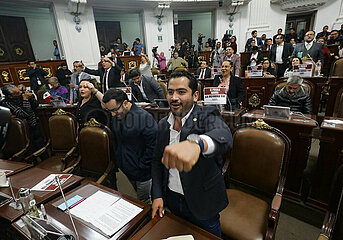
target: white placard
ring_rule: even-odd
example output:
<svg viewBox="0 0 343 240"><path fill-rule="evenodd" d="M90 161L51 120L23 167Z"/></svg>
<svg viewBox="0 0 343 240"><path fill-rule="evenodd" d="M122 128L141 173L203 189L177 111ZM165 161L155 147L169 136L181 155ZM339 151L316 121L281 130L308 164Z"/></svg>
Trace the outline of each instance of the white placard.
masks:
<svg viewBox="0 0 343 240"><path fill-rule="evenodd" d="M227 104L227 99L226 88L224 87L208 87L204 88L204 104L207 105Z"/></svg>
<svg viewBox="0 0 343 240"><path fill-rule="evenodd" d="M297 64L299 65L294 65L293 68L293 75L295 76L308 77L312 77L312 73L313 65L311 64Z"/></svg>
<svg viewBox="0 0 343 240"><path fill-rule="evenodd" d="M42 191L55 191L58 187L58 185L55 179L55 176L59 176L60 181L61 185L69 179L72 175L73 174L51 174L45 178L32 188L31 189L31 190Z"/></svg>
<svg viewBox="0 0 343 240"><path fill-rule="evenodd" d="M131 87L119 87L116 89L119 89L123 91L127 94L129 101L133 100L132 99L132 91Z"/></svg>
<svg viewBox="0 0 343 240"><path fill-rule="evenodd" d="M247 69L247 76L250 77L262 77L263 73L263 67L260 65L256 66L248 66Z"/></svg>

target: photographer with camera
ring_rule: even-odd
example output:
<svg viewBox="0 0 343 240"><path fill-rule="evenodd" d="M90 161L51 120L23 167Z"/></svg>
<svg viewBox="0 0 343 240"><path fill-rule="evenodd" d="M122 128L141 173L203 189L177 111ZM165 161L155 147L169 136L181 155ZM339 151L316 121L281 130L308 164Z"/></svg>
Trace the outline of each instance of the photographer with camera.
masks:
<svg viewBox="0 0 343 240"><path fill-rule="evenodd" d="M204 37L205 39L205 36L201 35L203 34L199 32L198 35L198 41L197 39L198 45L198 51L201 52L203 47L203 43L202 42Z"/></svg>
<svg viewBox="0 0 343 240"><path fill-rule="evenodd" d="M35 92L36 96L38 91L39 90L45 87L44 86L48 89L49 88L45 78L45 77L49 74L45 71L38 65L32 60L27 61L27 63L28 67L30 68L26 70L26 74L30 79L30 88Z"/></svg>

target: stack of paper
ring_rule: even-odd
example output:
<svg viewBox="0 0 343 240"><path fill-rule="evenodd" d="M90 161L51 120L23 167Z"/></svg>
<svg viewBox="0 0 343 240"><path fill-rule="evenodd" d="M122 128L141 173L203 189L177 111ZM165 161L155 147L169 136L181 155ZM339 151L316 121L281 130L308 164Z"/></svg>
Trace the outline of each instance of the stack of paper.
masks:
<svg viewBox="0 0 343 240"><path fill-rule="evenodd" d="M133 204L129 203L129 202L107 193L99 191L89 197L84 201L70 210L71 214L78 218L90 223L106 235L111 236L120 229L132 219L142 211L142 209Z"/></svg>

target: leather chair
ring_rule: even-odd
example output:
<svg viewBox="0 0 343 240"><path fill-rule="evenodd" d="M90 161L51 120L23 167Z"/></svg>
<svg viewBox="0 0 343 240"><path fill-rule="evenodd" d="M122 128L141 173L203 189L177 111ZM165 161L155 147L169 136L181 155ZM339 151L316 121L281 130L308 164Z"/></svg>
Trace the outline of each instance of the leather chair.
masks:
<svg viewBox="0 0 343 240"><path fill-rule="evenodd" d="M167 86L165 82L160 78L158 78L157 81L162 89L166 98L167 95Z"/></svg>
<svg viewBox="0 0 343 240"><path fill-rule="evenodd" d="M43 98L43 96L45 92L44 90L38 90L37 93L37 100L39 103L40 104L46 104L46 103Z"/></svg>
<svg viewBox="0 0 343 240"><path fill-rule="evenodd" d="M2 154L3 156L1 158L9 160L20 161L24 161L26 153L28 152L30 144L29 129L27 122L23 119L18 118L14 116L11 116L10 124L8 130L5 144L4 145L2 150Z"/></svg>
<svg viewBox="0 0 343 240"><path fill-rule="evenodd" d="M317 240L339 240L343 239L343 165L340 166L336 171L331 189L330 198L327 211L324 219L320 235Z"/></svg>
<svg viewBox="0 0 343 240"><path fill-rule="evenodd" d="M333 117L336 117L343 118L343 86L338 92L336 98L336 100L334 106Z"/></svg>
<svg viewBox="0 0 343 240"><path fill-rule="evenodd" d="M151 69L152 75L158 75L159 74L159 70L157 68L153 67Z"/></svg>
<svg viewBox="0 0 343 240"><path fill-rule="evenodd" d="M86 126L82 128L79 133L79 157L77 162L72 166L63 172L77 172L82 176L87 177L86 182L91 180L95 180L100 184L107 180L112 182L110 184L116 184L115 174L110 176L112 178L106 179L108 175L113 173L114 167L114 153L111 138L112 133L110 129L106 126L98 122L93 118L84 125Z"/></svg>
<svg viewBox="0 0 343 240"><path fill-rule="evenodd" d="M233 183L240 188L231 188L227 189L229 204L220 214L221 229L225 237L243 240L274 239L279 216L279 212L282 199L291 144L287 136L277 129L270 126L260 119L257 122L240 125L233 135L233 146L231 152L226 154L226 160L223 169L227 183Z"/></svg>
<svg viewBox="0 0 343 240"><path fill-rule="evenodd" d="M78 127L77 122L75 118L72 114L66 112L59 108L49 119L50 142L51 152L52 152L51 157L45 160L38 164L38 167L49 169L56 171L63 171L67 167L68 167L72 164L71 157L77 146L77 137ZM46 146L45 149L42 149L36 152L34 155L41 154L41 152L46 150Z"/></svg>
<svg viewBox="0 0 343 240"><path fill-rule="evenodd" d="M330 76L343 76L343 59L339 59L335 61L332 65L330 73Z"/></svg>
<svg viewBox="0 0 343 240"><path fill-rule="evenodd" d="M314 92L315 94L314 89L315 87L313 83L309 81L305 80L303 80L302 86L305 90L306 91L308 92L312 100L314 99ZM275 86L275 91L279 90L284 87L287 83L287 79L283 79L285 80L281 80L275 83L276 87Z"/></svg>
<svg viewBox="0 0 343 240"><path fill-rule="evenodd" d="M174 72L187 71L187 68L183 67L179 67L175 69L174 68Z"/></svg>

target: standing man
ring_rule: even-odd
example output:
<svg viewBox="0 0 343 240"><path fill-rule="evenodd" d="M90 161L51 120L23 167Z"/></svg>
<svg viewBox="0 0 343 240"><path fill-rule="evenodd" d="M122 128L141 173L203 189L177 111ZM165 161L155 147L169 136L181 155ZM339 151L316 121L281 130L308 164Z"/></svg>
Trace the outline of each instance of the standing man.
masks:
<svg viewBox="0 0 343 240"><path fill-rule="evenodd" d="M67 64L64 62L62 62L56 73L56 77L58 78L59 83L63 86L68 88L69 90L69 86L71 79L72 72L69 70Z"/></svg>
<svg viewBox="0 0 343 240"><path fill-rule="evenodd" d="M314 40L315 35L314 31L308 31L305 35L304 40L306 40L302 43L295 46L292 56L292 58L295 57L304 58L302 57L312 58L315 63L319 61L323 64L323 59L322 46L320 43L316 43Z"/></svg>
<svg viewBox="0 0 343 240"><path fill-rule="evenodd" d="M93 75L100 76L101 86L101 92L105 93L108 89L118 87L125 87L125 85L120 81L121 79L121 74L120 76L121 69L118 64L113 63L108 57L105 57L102 63L102 67L101 67L96 70L89 69L86 67L84 71L89 74Z"/></svg>
<svg viewBox="0 0 343 240"><path fill-rule="evenodd" d="M277 72L277 76L279 77L283 77L285 71L289 64L290 60L290 56L292 55L293 51L293 47L290 43L286 43L284 42L284 38L282 34L280 34L275 38L276 44L272 45L271 51L269 53L269 60L274 62L278 65Z"/></svg>
<svg viewBox="0 0 343 240"><path fill-rule="evenodd" d="M141 54L142 53L144 53L144 45L141 43L139 38L136 38L134 46L134 54L137 56Z"/></svg>
<svg viewBox="0 0 343 240"><path fill-rule="evenodd" d="M204 79L211 78L211 69L209 69L206 61L201 61L201 63L200 67L196 70L196 74L194 75L200 76L197 78L201 79Z"/></svg>
<svg viewBox="0 0 343 240"><path fill-rule="evenodd" d="M245 49L247 49L252 45L250 44L252 40L254 40L256 45L257 46L261 48L263 44L261 38L257 37L257 31L256 30L252 31L251 35L253 36L247 40L245 47Z"/></svg>
<svg viewBox="0 0 343 240"><path fill-rule="evenodd" d="M44 77L48 75L48 73L44 71L41 67L38 67L34 60L30 60L26 62L28 66L30 68L26 70L26 74L30 79L30 88L35 92L36 96L38 91L39 90L44 86L48 89L49 89L48 85Z"/></svg>
<svg viewBox="0 0 343 240"><path fill-rule="evenodd" d="M119 167L128 178L136 191L138 199L147 203L151 204L151 165L153 153L156 144L157 124L151 114L147 112L133 103L129 102L126 93L118 89L110 89L105 94L102 100L106 109L113 115L112 124L113 142L115 157ZM98 93L93 87L92 92L96 94L102 94Z"/></svg>
<svg viewBox="0 0 343 240"><path fill-rule="evenodd" d="M160 121L158 125L158 131L157 142L152 163L153 193L152 215L153 219L157 215L163 218L163 209L166 205L172 213L183 218L220 237L221 233L219 214L227 205L228 201L223 177L221 173L222 165L222 155L229 150L232 144L232 137L229 129L215 107L201 107L196 104L198 100L197 82L192 75L186 71L171 73L168 85L168 93L167 97L171 110L171 114Z"/></svg>
<svg viewBox="0 0 343 240"><path fill-rule="evenodd" d="M156 99L165 99L164 93L159 84L153 77L142 75L140 70L136 68L134 68L129 71L130 85L131 89L132 87L132 94L134 95L134 99L139 102L148 102L152 103Z"/></svg>
<svg viewBox="0 0 343 240"><path fill-rule="evenodd" d="M84 79L91 79L91 76L83 71L84 69L84 64L81 62L83 61L74 61L73 64L73 73L71 76L71 78L69 86L70 86L69 101L70 104L76 103L78 99L78 95L79 83Z"/></svg>
<svg viewBox="0 0 343 240"><path fill-rule="evenodd" d="M286 37L285 42L291 43L290 42L292 38L295 40L296 43L298 38L295 28L290 28L290 33L286 34Z"/></svg>
<svg viewBox="0 0 343 240"><path fill-rule="evenodd" d="M273 36L273 44L276 44L276 38L278 35L282 35L284 38L284 35L282 34L282 30L280 27L277 31L277 34Z"/></svg>
<svg viewBox="0 0 343 240"><path fill-rule="evenodd" d="M215 68L219 68L221 66L220 63L221 58L223 54L223 49L221 47L221 42L217 42L214 50L212 51L211 56L212 66Z"/></svg>
<svg viewBox="0 0 343 240"><path fill-rule="evenodd" d="M222 57L221 62L221 66L224 61L231 61L233 66L233 74L238 77L240 76L241 64L241 60L239 55L238 54L234 54L234 50L230 45L226 50L226 56Z"/></svg>

